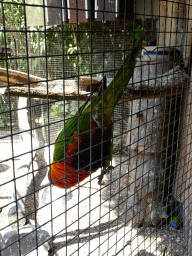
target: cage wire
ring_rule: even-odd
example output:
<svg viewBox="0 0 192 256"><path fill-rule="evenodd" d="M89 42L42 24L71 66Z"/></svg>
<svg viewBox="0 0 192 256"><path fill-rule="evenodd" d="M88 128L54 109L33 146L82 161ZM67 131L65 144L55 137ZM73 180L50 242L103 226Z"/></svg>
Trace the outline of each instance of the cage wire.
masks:
<svg viewBox="0 0 192 256"><path fill-rule="evenodd" d="M66 1L38 0L34 1L26 0L4 1L0 1L0 186L0 255L62 255L152 255L192 255L191 220L191 58L191 16L192 0L154 1L135 0L131 1L70 0ZM132 76L114 108L109 104L111 98L114 102L118 94L112 81L126 58L131 53L132 57L128 66ZM142 28L143 39L136 60L136 66L132 69L137 37L135 31L138 27ZM89 118L83 118L82 107L88 97L91 104ZM102 108L94 110L95 97L100 97ZM73 120L77 120L76 130L66 125ZM109 168L104 170L107 156L110 156ZM113 109L113 119L104 109ZM109 96L108 103L104 95L105 90ZM72 184L75 174L77 182ZM125 71L120 74L126 79ZM60 131L63 136L57 140ZM111 83L114 90L109 91ZM81 129L88 124L89 128ZM102 181L100 175L104 172Z"/></svg>

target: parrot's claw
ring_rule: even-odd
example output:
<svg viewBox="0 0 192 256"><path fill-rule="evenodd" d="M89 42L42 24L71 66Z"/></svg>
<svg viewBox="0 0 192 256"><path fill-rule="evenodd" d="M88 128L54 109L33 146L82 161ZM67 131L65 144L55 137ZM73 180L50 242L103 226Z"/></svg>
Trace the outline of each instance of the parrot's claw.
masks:
<svg viewBox="0 0 192 256"><path fill-rule="evenodd" d="M109 166L107 167L102 169L101 172L101 173L98 177L98 185L102 185L105 183L102 182L104 175L108 173L114 169L114 167L113 166Z"/></svg>
<svg viewBox="0 0 192 256"><path fill-rule="evenodd" d="M104 126L102 121L99 120L102 120L102 108L99 107L95 109L95 114L92 115L93 120L94 120L100 129L106 130L109 128L106 126Z"/></svg>

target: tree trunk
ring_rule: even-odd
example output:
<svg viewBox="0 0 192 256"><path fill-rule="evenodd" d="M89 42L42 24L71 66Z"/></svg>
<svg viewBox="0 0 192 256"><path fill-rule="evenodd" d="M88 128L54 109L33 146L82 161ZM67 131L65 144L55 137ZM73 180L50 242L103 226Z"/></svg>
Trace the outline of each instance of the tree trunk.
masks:
<svg viewBox="0 0 192 256"><path fill-rule="evenodd" d="M187 248L186 255L191 256L192 254L192 217L191 219L192 213L192 171L191 173L192 167L192 147L191 143L192 139L192 82L190 82L190 88L185 90L183 96L183 101L181 113L182 113L181 118L180 126L178 155L178 160L176 176L174 186L174 198L182 204L182 208L181 217L183 217L183 222L185 238Z"/></svg>
<svg viewBox="0 0 192 256"><path fill-rule="evenodd" d="M147 223L155 226L162 218L166 218L166 212L163 204L165 185L165 170L167 165L166 158L166 152L169 139L167 135L168 134L169 112L169 100L167 103L165 98L158 98L154 99L148 99L135 100L131 102L130 111L130 116L128 126L128 131L129 130L127 138L128 149L131 157L129 166L130 188L130 197L128 198L127 209L126 208L124 217L126 222L133 226L136 226Z"/></svg>
<svg viewBox="0 0 192 256"><path fill-rule="evenodd" d="M24 212L24 205L27 187L28 172L32 160L31 155L31 140L30 127L28 122L27 111L26 109L27 105L27 98L24 98L20 97L19 99L18 106L19 110L18 111L18 119L20 131L22 134L23 140L21 148L20 146L21 152L15 152L14 151L15 155L24 154L19 157L19 162L15 168L14 173L15 171L15 179L16 177L13 198L14 203L10 205L9 212L8 210L8 215L9 223L11 224L12 228L17 228L17 222L13 223L15 221L17 221L17 216L19 220L20 219L18 222L19 226L24 226L26 222L26 220ZM28 153L26 155L26 152L30 152Z"/></svg>
<svg viewBox="0 0 192 256"><path fill-rule="evenodd" d="M190 123L189 117L191 109L190 102L190 96L189 89L185 89L183 93L183 98L182 100L183 104L181 104L181 111L179 129L178 143L177 160L176 172L174 184L174 190L173 192L175 200L179 201L180 203L184 203L185 197L185 193L187 177L188 167L188 156L189 152L187 152L188 148L189 133Z"/></svg>

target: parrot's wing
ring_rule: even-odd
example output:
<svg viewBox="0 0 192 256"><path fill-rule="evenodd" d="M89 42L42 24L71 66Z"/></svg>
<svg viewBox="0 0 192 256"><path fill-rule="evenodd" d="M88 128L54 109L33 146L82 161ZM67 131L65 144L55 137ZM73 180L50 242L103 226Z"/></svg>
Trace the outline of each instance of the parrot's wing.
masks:
<svg viewBox="0 0 192 256"><path fill-rule="evenodd" d="M79 109L74 116L74 117L69 120L65 123L65 127L62 129L57 138L55 142L55 146L53 158L53 161L58 161L64 159L64 142L65 144L65 152L66 152L70 143L72 142L73 138L73 132L78 130L78 118L81 117L81 120L79 120L83 123L85 123L90 120L89 119L88 115L82 114L87 105L90 101L92 95L93 95L94 91L95 93L100 85L99 83L92 92L85 102ZM99 94L101 93L100 91Z"/></svg>

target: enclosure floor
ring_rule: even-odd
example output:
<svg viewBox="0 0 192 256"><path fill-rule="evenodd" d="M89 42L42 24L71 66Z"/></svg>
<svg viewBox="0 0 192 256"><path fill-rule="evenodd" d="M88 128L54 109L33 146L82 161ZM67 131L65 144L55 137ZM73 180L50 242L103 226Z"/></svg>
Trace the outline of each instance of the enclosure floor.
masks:
<svg viewBox="0 0 192 256"><path fill-rule="evenodd" d="M30 214L29 218L33 220L44 229L48 231L52 239L54 250L54 254L50 254L55 256L72 255L106 255L110 256L117 255L135 255L150 256L161 255L167 247L167 255L183 255L185 250L185 246L182 230L177 230L161 225L157 228L152 227L140 228L131 228L125 225L121 217L122 211L121 204L125 199L127 195L127 177L126 172L128 164L126 155L121 158L124 163L120 165L120 155L113 156L113 164L117 166L112 173L106 175L104 181L104 185L100 187L97 183L97 178L99 171L94 174L84 182L80 184L82 187L75 187L72 192L72 198L67 202L64 190L53 187L53 202L46 204L41 201L43 190L49 183L47 177L47 169L42 167L48 162L48 149L38 153L34 161L33 170L42 169L34 172L35 184L35 190L39 190L35 193L35 197L32 195L26 197L26 214ZM9 207L7 205L12 201L13 187L13 182L9 182L13 179L13 162L10 160L0 165L0 206L4 208L0 213L0 229L5 233L5 228L10 229L7 214ZM10 148L8 143L4 143L1 147L3 153L0 160L6 159L10 156L11 158ZM28 183L28 192L33 192L34 186L30 177ZM15 165L19 165L19 159L15 161ZM36 208L36 214L34 214L34 204ZM120 187L122 192L118 193ZM119 179L119 175L124 177ZM7 184L2 186L6 182Z"/></svg>

